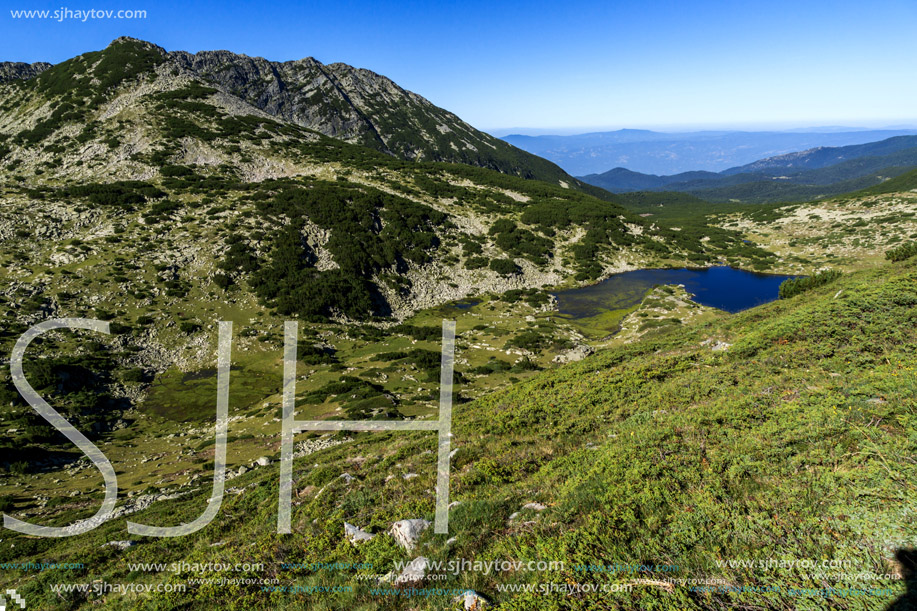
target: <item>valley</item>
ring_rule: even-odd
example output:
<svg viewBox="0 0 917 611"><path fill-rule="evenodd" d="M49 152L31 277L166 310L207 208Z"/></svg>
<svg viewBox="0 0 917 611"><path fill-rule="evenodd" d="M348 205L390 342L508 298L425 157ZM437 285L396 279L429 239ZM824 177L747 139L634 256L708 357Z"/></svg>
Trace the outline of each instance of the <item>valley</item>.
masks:
<svg viewBox="0 0 917 611"><path fill-rule="evenodd" d="M856 587L861 573L886 594L868 601L836 599L839 609L882 609L904 586L895 554L912 543L917 449L914 375L917 230L913 170L903 165L894 179L858 181L877 168L861 166L850 189L803 201L712 201L692 192L608 192L481 131L377 73L311 59L277 63L224 51L170 52L145 41L123 38L59 64L4 65L0 73L0 359L0 511L21 520L61 527L94 514L103 498L102 478L86 457L36 414L16 390L8 362L18 338L34 324L57 317L107 320L110 335L57 330L33 342L24 369L35 390L111 459L120 487L115 518L76 538L50 539L3 530L0 564L72 563L76 569L3 569L0 589L14 588L39 609L443 609L624 609L818 608L819 596L789 594L795 588ZM438 443L429 432L310 432L295 435L292 535L277 535L284 321L299 321L295 417L301 420L435 420L439 413L442 320L456 320L449 535L432 533ZM216 519L196 534L170 539L128 535L125 520L165 526L192 522L206 506L214 484L217 324L233 322L225 498ZM762 556L843 560L851 573L830 580L796 566L780 573L732 561ZM556 562L543 570L436 572L433 563L459 559ZM615 587L599 600L508 587L549 582ZM56 588L65 582L184 586L131 595ZM581 567L633 564L676 567L669 579ZM231 580L212 570L165 570L162 566L209 566L231 560L248 566ZM835 167L836 157L821 151L813 172ZM432 587L443 591L411 598L411 588Z"/></svg>

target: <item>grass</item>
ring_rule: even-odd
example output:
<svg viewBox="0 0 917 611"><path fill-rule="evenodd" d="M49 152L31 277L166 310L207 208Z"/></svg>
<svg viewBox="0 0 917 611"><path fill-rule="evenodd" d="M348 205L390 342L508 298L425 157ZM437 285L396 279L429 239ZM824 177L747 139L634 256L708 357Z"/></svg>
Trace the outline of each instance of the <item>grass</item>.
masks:
<svg viewBox="0 0 917 611"><path fill-rule="evenodd" d="M451 512L451 546L429 532L423 539L423 554L434 560L454 558L566 560L564 571L449 575L434 587L471 587L507 609L713 609L738 605L771 609L830 604L835 609L884 609L893 596L852 599L789 595L790 589L825 585L810 569L730 568L729 560L781 558L844 561L855 571L892 572L892 553L909 542L917 478L914 398L916 267L907 261L843 276L830 285L726 318L679 329L606 351L459 406L454 414L453 498L463 502ZM46 594L48 584L84 577L111 581L180 582L191 575L130 573L123 561L208 561L226 557L266 563L267 571L251 577L277 577L282 584L354 586L351 592L323 596L262 592L258 586L197 587L184 594L155 594L141 599L147 607L211 608L216 595L225 609L396 608L404 601L371 594L372 583L355 581L349 571L280 570L279 562L370 562L374 572L387 572L394 560L410 558L384 535L356 548L340 536L344 520L380 534L394 519L432 516L433 435L421 433L355 434L356 441L313 455L298 465L292 536L275 535L277 486L275 468L257 470L233 481L234 486L258 485L226 499L218 519L197 535L171 540L148 540L122 553L99 545L126 536L120 520L66 542L4 536L17 547L1 549L3 561L43 558L86 562L90 568L76 575L47 570L29 578L6 571L1 578L47 609L90 607L90 600L62 601ZM631 592L579 598L564 595L500 594L499 584L552 582L603 583L634 582L630 575L576 571L575 564L676 564L678 578L719 579L733 586L780 587L780 592L701 592L636 584ZM136 517L140 521L168 525L200 513L207 490L195 496L157 505ZM530 500L548 505L526 523L508 517ZM442 609L443 599L412 598L417 609ZM732 344L728 351L714 352L701 341L710 337ZM131 608L132 601L109 596L101 608ZM900 583L882 579L869 585L900 593ZM841 577L832 587L863 585ZM336 477L345 471L357 479L348 484ZM418 472L411 481L387 475Z"/></svg>

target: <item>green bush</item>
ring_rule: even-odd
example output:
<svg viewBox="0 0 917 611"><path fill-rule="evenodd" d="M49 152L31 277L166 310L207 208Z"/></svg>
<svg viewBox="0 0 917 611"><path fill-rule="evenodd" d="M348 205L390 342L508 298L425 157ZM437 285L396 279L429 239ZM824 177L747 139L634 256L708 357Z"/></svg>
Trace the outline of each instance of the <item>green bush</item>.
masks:
<svg viewBox="0 0 917 611"><path fill-rule="evenodd" d="M201 326L195 322L184 321L179 324L179 327L182 333L190 334L200 330Z"/></svg>
<svg viewBox="0 0 917 611"><path fill-rule="evenodd" d="M465 262L465 268L471 270L484 268L489 265L489 261L486 257L478 256L472 256L467 258Z"/></svg>
<svg viewBox="0 0 917 611"><path fill-rule="evenodd" d="M511 259L492 259L489 264L490 269L504 276L518 274L521 270Z"/></svg>
<svg viewBox="0 0 917 611"><path fill-rule="evenodd" d="M226 274L222 273L216 273L213 278L215 284L220 288L224 290L233 284L232 278Z"/></svg>
<svg viewBox="0 0 917 611"><path fill-rule="evenodd" d="M914 256L917 255L917 243L913 242L909 242L893 249L886 251L886 259L895 262L902 261Z"/></svg>
<svg viewBox="0 0 917 611"><path fill-rule="evenodd" d="M134 368L126 370L122 373L121 377L123 381L130 382L142 382L145 378L145 373L143 369L139 368Z"/></svg>
<svg viewBox="0 0 917 611"><path fill-rule="evenodd" d="M519 334L507 341L506 346L519 348L533 352L537 352L543 348L547 347L551 342L549 338L536 331L528 330Z"/></svg>
<svg viewBox="0 0 917 611"><path fill-rule="evenodd" d="M794 296L809 290L829 283L837 279L843 274L838 270L826 270L807 277L792 278L781 283L778 292L779 299L787 299Z"/></svg>
<svg viewBox="0 0 917 611"><path fill-rule="evenodd" d="M441 328L430 326L418 326L407 324L399 324L392 328L392 331L399 334L407 335L419 341L435 341L441 339Z"/></svg>
<svg viewBox="0 0 917 611"><path fill-rule="evenodd" d="M160 170L161 175L167 177L176 177L189 176L194 174L193 170L187 166L169 165L164 165Z"/></svg>

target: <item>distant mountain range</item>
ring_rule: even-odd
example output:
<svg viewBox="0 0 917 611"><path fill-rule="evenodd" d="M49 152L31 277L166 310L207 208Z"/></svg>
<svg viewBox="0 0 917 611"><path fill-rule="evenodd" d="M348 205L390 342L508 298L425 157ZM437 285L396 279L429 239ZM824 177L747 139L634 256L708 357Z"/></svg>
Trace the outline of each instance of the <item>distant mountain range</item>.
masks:
<svg viewBox="0 0 917 611"><path fill-rule="evenodd" d="M719 172L694 171L665 176L639 173L620 167L601 174L594 174L582 177L584 181L616 193L639 191L674 191L688 193L712 202L732 201L757 202L794 201L816 199L875 186L917 167L917 136L898 136L877 142L841 147L823 147L766 158Z"/></svg>
<svg viewBox="0 0 917 611"><path fill-rule="evenodd" d="M723 131L708 131L669 133L629 129L564 136L550 135L536 136L508 135L501 138L517 147L554 162L572 175L596 174L620 167L636 172L651 174L668 175L697 170L718 172L762 159L819 147L838 147L873 142L901 135L917 135L917 129L895 129L840 131L836 128L823 128L823 131L749 132Z"/></svg>

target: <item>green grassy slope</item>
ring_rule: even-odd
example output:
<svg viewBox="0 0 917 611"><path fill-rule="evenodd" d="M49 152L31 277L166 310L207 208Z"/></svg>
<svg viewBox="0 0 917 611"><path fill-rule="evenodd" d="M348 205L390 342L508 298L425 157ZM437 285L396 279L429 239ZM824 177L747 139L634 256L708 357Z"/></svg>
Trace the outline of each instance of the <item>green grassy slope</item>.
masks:
<svg viewBox="0 0 917 611"><path fill-rule="evenodd" d="M864 195L893 193L917 189L917 170L913 170L890 179L878 185L864 189L848 195L854 197Z"/></svg>
<svg viewBox="0 0 917 611"><path fill-rule="evenodd" d="M3 587L14 585L43 608L326 609L451 609L449 597L409 597L376 591L372 581L358 581L351 570L283 569L281 563L364 562L373 566L358 573L385 573L399 560L413 557L566 561L564 571L463 573L424 586L472 588L506 609L884 609L904 588L893 580L857 581L856 573L892 574L894 551L915 544L917 422L914 369L917 364L917 262L913 259L850 275L796 297L703 325L664 332L538 376L455 409L452 498L462 502L451 512L450 543L428 531L415 554L405 554L381 531L398 518L432 517L435 439L424 433L356 434L354 440L296 463L292 536L276 536L277 466L244 475L231 483L245 492L227 497L218 519L199 534L174 540L144 540L125 552L99 547L106 541L128 538L121 519L67 542L4 534L0 560L85 562L87 570L0 574ZM299 594L262 591L260 585L190 587L185 594L155 594L133 600L116 596L61 599L47 591L51 583L94 580L182 583L196 574L130 572L126 562L208 561L265 562L265 571L246 576L278 578L281 585L353 587L350 592ZM580 595L501 592L509 584L565 583L630 584L631 592ZM206 494L160 504L131 519L165 526L194 518L205 506ZM577 571L578 565L677 565L668 573ZM847 598L800 590L830 587L888 587L881 595ZM356 548L342 536L345 521L381 534ZM746 560L796 563L789 568L733 568L724 563ZM691 579L710 580L745 591L696 591ZM840 571L805 568L799 562L842 562ZM510 517L530 501L542 502L548 509ZM708 340L729 343L728 350L712 350ZM665 586L665 578L687 579L687 585ZM66 523L74 514L62 512L54 523ZM348 483L339 477L344 471L357 479Z"/></svg>

